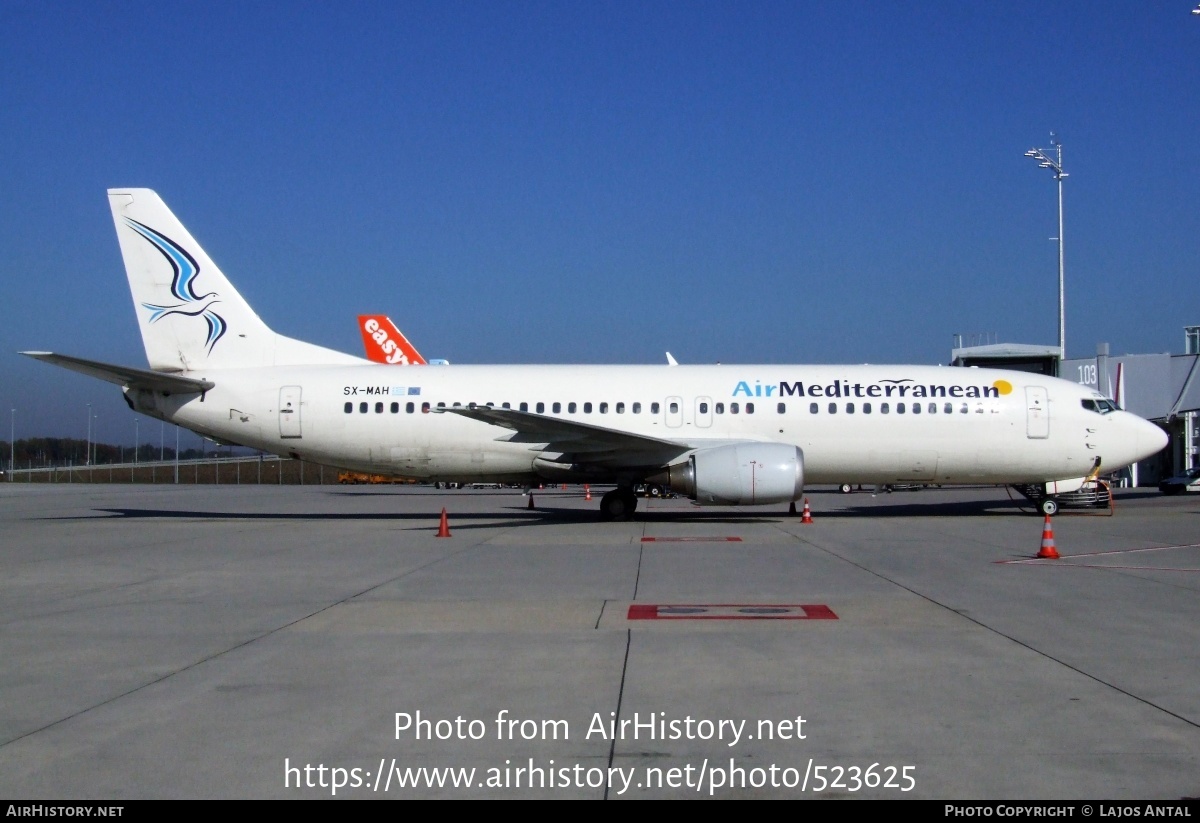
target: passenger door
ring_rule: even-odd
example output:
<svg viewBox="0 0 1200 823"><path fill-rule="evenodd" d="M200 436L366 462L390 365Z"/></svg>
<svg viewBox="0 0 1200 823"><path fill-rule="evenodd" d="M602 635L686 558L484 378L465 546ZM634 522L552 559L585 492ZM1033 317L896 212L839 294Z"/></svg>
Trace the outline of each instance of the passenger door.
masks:
<svg viewBox="0 0 1200 823"><path fill-rule="evenodd" d="M1027 437L1031 439L1044 439L1049 437L1049 411L1047 390L1042 387L1026 387L1027 413Z"/></svg>

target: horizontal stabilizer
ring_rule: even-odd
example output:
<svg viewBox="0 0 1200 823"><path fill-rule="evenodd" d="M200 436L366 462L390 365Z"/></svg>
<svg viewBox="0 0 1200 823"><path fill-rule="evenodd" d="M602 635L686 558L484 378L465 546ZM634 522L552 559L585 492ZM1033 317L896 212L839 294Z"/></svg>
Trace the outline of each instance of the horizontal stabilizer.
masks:
<svg viewBox="0 0 1200 823"><path fill-rule="evenodd" d="M110 364L48 352L19 352L23 355L128 388L143 389L171 394L200 394L212 389L215 384L209 381L147 370Z"/></svg>

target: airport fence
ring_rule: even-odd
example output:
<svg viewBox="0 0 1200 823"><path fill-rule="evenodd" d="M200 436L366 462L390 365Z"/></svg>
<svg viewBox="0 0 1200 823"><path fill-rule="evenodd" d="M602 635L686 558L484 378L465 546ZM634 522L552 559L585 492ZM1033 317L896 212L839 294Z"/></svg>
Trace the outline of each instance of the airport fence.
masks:
<svg viewBox="0 0 1200 823"><path fill-rule="evenodd" d="M337 483L339 470L303 460L264 455L260 456L194 459L190 460L142 461L135 463L109 463L94 465L75 465L15 469L4 476L5 481L19 483L209 484L238 484L320 485Z"/></svg>

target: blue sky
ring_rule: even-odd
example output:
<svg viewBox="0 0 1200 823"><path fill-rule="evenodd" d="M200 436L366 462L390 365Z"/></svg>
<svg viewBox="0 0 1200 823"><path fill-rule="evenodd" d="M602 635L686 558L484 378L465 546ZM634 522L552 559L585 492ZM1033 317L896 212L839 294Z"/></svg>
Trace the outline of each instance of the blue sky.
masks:
<svg viewBox="0 0 1200 823"><path fill-rule="evenodd" d="M0 162L8 194L0 208L0 410L15 408L16 436L84 436L89 401L100 440L132 443L134 418L114 387L19 357L18 350L49 350L131 365L146 364L104 190L137 185L156 189L269 325L282 333L359 354L356 313L387 312L424 354L457 362L660 362L668 349L682 362L947 362L953 333L995 333L1001 341L1055 344L1057 329L1057 204L1052 174L1021 155L1057 130L1065 147L1067 356L1088 356L1105 340L1115 353L1181 351L1184 324L1200 324L1200 163L1200 21L1191 2L615 2L79 3L3 0L0 10ZM159 424L142 417L142 437L157 440Z"/></svg>

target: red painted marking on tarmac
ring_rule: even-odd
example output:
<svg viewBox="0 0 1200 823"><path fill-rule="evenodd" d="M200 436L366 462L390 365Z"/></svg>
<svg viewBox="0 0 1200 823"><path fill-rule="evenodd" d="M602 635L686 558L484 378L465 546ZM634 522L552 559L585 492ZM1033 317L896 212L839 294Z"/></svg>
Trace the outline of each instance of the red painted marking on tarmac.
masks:
<svg viewBox="0 0 1200 823"><path fill-rule="evenodd" d="M716 537L718 536L686 536L682 537L642 537L640 542L742 542L742 538L734 536Z"/></svg>
<svg viewBox="0 0 1200 823"><path fill-rule="evenodd" d="M788 604L632 604L628 610L627 619L634 620L837 620L837 616L828 606L817 604L808 605Z"/></svg>

